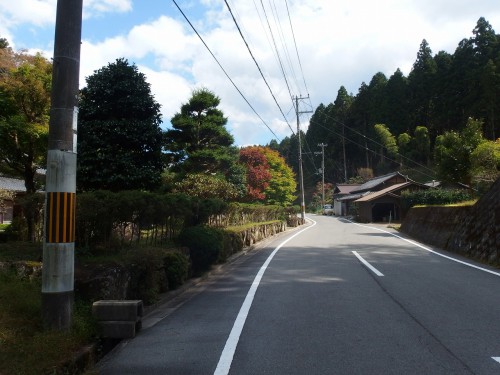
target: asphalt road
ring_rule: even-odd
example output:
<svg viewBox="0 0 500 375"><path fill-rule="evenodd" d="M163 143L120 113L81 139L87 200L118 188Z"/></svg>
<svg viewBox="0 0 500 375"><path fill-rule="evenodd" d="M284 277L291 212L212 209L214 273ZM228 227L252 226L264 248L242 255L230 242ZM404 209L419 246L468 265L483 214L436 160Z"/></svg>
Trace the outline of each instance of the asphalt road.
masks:
<svg viewBox="0 0 500 375"><path fill-rule="evenodd" d="M427 247L404 239L395 231L384 226L359 225L339 218L312 215L312 223L267 241L256 249L240 257L220 272L145 318L145 328L132 340L123 342L98 365L99 374L240 375L282 374L286 375L339 374L457 375L464 374L500 374L500 271Z"/></svg>

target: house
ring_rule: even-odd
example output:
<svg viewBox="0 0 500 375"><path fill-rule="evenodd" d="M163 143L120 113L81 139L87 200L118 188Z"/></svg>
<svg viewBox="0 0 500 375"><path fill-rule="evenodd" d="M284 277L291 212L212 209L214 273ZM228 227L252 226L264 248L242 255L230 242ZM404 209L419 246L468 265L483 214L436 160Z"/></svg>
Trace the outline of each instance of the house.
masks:
<svg viewBox="0 0 500 375"><path fill-rule="evenodd" d="M386 175L376 177L350 190L349 194L343 196L336 199L339 205L347 207L344 214L358 216L359 220L367 222L395 220L400 220L406 213L402 211L400 200L401 192L405 190L425 189L429 187L413 181L399 172L394 172Z"/></svg>
<svg viewBox="0 0 500 375"><path fill-rule="evenodd" d="M0 176L0 190L3 190L14 193L16 197L25 194L26 190L23 180L19 179ZM8 199L3 199L0 205L0 223L10 223L14 216L15 207L14 200Z"/></svg>
<svg viewBox="0 0 500 375"><path fill-rule="evenodd" d="M401 192L408 190L412 190L427 189L428 187L413 181L409 181L389 186L381 190L364 195L353 202L357 207L357 212L358 220L364 222L383 222L400 221L406 213L401 206Z"/></svg>
<svg viewBox="0 0 500 375"><path fill-rule="evenodd" d="M344 201L340 200L342 198L351 194L352 190L353 190L360 186L360 184L336 184L333 193L334 211L334 215L343 216L347 215L348 209L348 201Z"/></svg>

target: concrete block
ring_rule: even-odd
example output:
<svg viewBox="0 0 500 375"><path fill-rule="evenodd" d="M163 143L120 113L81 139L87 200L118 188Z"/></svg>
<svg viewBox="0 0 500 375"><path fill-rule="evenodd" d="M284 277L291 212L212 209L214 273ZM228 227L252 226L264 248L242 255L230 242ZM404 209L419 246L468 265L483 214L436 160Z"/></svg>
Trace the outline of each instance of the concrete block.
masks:
<svg viewBox="0 0 500 375"><path fill-rule="evenodd" d="M134 338L136 334L141 328L141 321L136 322L134 321L100 321L99 324L101 329L101 333L102 337L107 338L117 338L121 339Z"/></svg>
<svg viewBox="0 0 500 375"><path fill-rule="evenodd" d="M142 300L101 300L93 303L92 310L94 317L99 321L130 321L135 322L141 319L143 314L143 305Z"/></svg>

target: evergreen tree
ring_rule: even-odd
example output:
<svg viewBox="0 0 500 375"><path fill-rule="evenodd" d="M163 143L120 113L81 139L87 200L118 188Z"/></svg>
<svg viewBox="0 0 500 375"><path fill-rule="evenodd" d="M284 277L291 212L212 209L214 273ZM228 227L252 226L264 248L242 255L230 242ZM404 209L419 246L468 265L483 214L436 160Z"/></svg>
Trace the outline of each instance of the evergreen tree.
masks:
<svg viewBox="0 0 500 375"><path fill-rule="evenodd" d="M410 128L409 117L408 84L407 79L403 74L400 69L397 69L395 73L390 77L387 83L385 92L386 100L385 99L386 106L385 123L393 134L400 134L409 131Z"/></svg>
<svg viewBox="0 0 500 375"><path fill-rule="evenodd" d="M151 190L159 186L164 163L161 151L162 139L160 106L154 99L144 74L140 73L135 65L130 65L126 59L119 59L98 70L86 80L87 86L82 89L79 112L77 188L81 190L92 190L103 189L115 191L141 189Z"/></svg>
<svg viewBox="0 0 500 375"><path fill-rule="evenodd" d="M410 102L412 108L413 126L422 125L430 127L432 105L434 93L434 83L437 67L432 55L432 51L425 39L424 39L417 54L417 58L409 75Z"/></svg>
<svg viewBox="0 0 500 375"><path fill-rule="evenodd" d="M172 128L165 132L164 145L171 168L182 177L187 174L216 174L234 184L238 191L244 194L246 188L244 176L245 172L238 163L239 151L233 144L235 140L226 128L227 119L219 108L220 98L207 89L200 89L194 91L189 101L181 106L180 112L176 113L171 120Z"/></svg>
<svg viewBox="0 0 500 375"><path fill-rule="evenodd" d="M434 136L452 128L456 120L454 113L454 104L457 100L457 94L454 87L454 83L451 77L453 62L453 56L446 52L440 51L434 58L436 66L436 73L434 83L434 90L433 105L431 109L431 123L434 125L432 129Z"/></svg>

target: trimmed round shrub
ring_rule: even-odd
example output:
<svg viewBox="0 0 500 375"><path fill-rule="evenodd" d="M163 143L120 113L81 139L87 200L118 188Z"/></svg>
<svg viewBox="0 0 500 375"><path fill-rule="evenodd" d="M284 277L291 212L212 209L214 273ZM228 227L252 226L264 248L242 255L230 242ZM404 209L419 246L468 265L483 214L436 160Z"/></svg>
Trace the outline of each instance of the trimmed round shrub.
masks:
<svg viewBox="0 0 500 375"><path fill-rule="evenodd" d="M167 284L163 260L163 255L161 250L154 248L138 248L130 251L127 255L125 261L131 274L129 299L142 299L145 305L149 305L154 303L158 300L159 294L167 290Z"/></svg>
<svg viewBox="0 0 500 375"><path fill-rule="evenodd" d="M164 263L165 271L169 289L174 289L180 286L184 283L188 276L189 272L189 257L186 255L178 251L173 251L165 254L164 259Z"/></svg>
<svg viewBox="0 0 500 375"><path fill-rule="evenodd" d="M230 256L242 250L243 248L243 240L239 234L231 231L223 231L223 250L219 253L217 261L218 263L222 263L226 261Z"/></svg>
<svg viewBox="0 0 500 375"><path fill-rule="evenodd" d="M178 238L180 245L189 248L192 270L194 275L198 275L210 269L211 265L217 261L219 253L223 251L224 239L223 234L221 229L214 228L203 226L192 226L184 229L180 234Z"/></svg>

